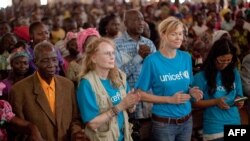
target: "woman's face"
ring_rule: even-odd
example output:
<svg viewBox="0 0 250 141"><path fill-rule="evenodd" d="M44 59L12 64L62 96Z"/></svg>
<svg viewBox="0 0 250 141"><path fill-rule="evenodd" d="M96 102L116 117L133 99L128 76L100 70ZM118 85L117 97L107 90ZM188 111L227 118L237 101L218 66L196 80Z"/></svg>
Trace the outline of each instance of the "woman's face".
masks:
<svg viewBox="0 0 250 141"><path fill-rule="evenodd" d="M106 42L103 42L99 44L97 48L97 52L94 55L92 59L93 63L97 66L95 67L101 69L109 70L113 68L114 68L115 64L115 51L113 46Z"/></svg>
<svg viewBox="0 0 250 141"><path fill-rule="evenodd" d="M198 25L203 25L204 20L204 16L202 15L198 15L197 17L197 21Z"/></svg>
<svg viewBox="0 0 250 141"><path fill-rule="evenodd" d="M11 32L11 28L9 24L5 23L5 24L0 25L0 36L2 36L7 33Z"/></svg>
<svg viewBox="0 0 250 141"><path fill-rule="evenodd" d="M3 43L4 47L9 53L14 49L15 45L17 42L17 40L15 36L10 34L9 35L5 37Z"/></svg>
<svg viewBox="0 0 250 141"><path fill-rule="evenodd" d="M216 66L217 70L224 70L231 62L232 64L233 55L231 54L225 54L227 55L218 56L215 61Z"/></svg>
<svg viewBox="0 0 250 141"><path fill-rule="evenodd" d="M119 32L120 28L120 20L117 18L115 18L111 20L106 27L107 33L108 34L112 36L116 36Z"/></svg>
<svg viewBox="0 0 250 141"><path fill-rule="evenodd" d="M34 29L36 30L33 31L33 35L31 35L33 40L34 45L45 40L49 40L49 33L48 28L44 25L43 24L41 25Z"/></svg>
<svg viewBox="0 0 250 141"><path fill-rule="evenodd" d="M72 40L68 41L67 46L67 48L70 53L70 54L75 56L79 54L77 43L76 39L74 38L75 39L70 39Z"/></svg>
<svg viewBox="0 0 250 141"><path fill-rule="evenodd" d="M173 31L169 33L166 33L164 36L165 41L166 39L167 47L169 48L176 49L180 48L181 45L183 41L184 35L183 30L184 32L183 26L179 25L178 25L176 29Z"/></svg>
<svg viewBox="0 0 250 141"><path fill-rule="evenodd" d="M14 72L19 75L25 75L28 71L29 65L29 61L27 57L21 56L19 57L18 57L12 60L11 65Z"/></svg>

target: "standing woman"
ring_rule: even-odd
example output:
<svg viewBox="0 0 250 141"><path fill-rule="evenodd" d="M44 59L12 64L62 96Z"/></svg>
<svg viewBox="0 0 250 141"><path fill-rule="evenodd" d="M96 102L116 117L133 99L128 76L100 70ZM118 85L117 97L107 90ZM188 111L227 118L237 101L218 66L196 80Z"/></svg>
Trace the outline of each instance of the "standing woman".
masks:
<svg viewBox="0 0 250 141"><path fill-rule="evenodd" d="M17 82L23 79L29 75L31 75L28 73L29 65L29 57L25 50L21 48L16 48L10 55L10 62L11 70L9 73L8 77L2 81L6 86L3 90L3 92L0 98L1 99L8 101L9 99L9 93L12 86L13 85Z"/></svg>
<svg viewBox="0 0 250 141"><path fill-rule="evenodd" d="M160 37L161 37L159 50L153 54L147 57L144 61L141 73L139 78L136 84L136 87L141 94L141 100L153 103L152 114L152 123L153 121L151 140L154 141L190 141L192 132L191 104L190 99L197 100L202 99L202 92L197 88L192 88L188 87L192 84L192 65L191 56L186 52L179 50L183 40L184 32L184 26L181 21L174 17L169 17L160 23L158 28ZM153 95L146 93L152 88Z"/></svg>
<svg viewBox="0 0 250 141"><path fill-rule="evenodd" d="M129 126L127 111L133 112L135 109L135 105L139 102L140 98L139 94L134 94L134 92L129 92L129 86L126 81L126 78L125 74L118 70L115 64L115 46L113 42L109 39L105 38L99 38L93 42L88 45L85 51L85 57L83 63L83 71L77 92L77 102L78 100L81 116L83 121L86 125L85 130L85 134L89 137L91 141L132 141L131 134L131 130Z"/></svg>
<svg viewBox="0 0 250 141"><path fill-rule="evenodd" d="M205 108L203 116L203 138L208 141L222 141L224 133L224 125L229 124L235 125L240 124L240 116L238 108L241 108L245 102L235 103L234 104L234 100L238 98L243 96L242 91L242 86L241 82L240 75L236 67L237 59L236 53L236 49L233 45L230 40L223 38L215 42L211 49L205 62L202 71L198 73L194 76L194 86L198 86L202 90L204 94L204 99L194 103L194 106L202 108Z"/></svg>
<svg viewBox="0 0 250 141"><path fill-rule="evenodd" d="M43 41L49 41L50 35L49 30L48 32L48 27L44 24L39 21L37 22L35 22L30 25L29 30L30 40L30 44L28 48L27 47L27 52L29 55L29 72L32 73L36 71L37 70L36 66L34 62L34 49L35 45ZM64 76L65 76L63 68L63 64L64 64L63 58L60 51L59 50L55 50L57 51L57 58L59 62L59 66L57 68L57 74Z"/></svg>
<svg viewBox="0 0 250 141"><path fill-rule="evenodd" d="M112 39L114 39L118 37L120 32L120 21L119 17L114 14L109 14L111 15L108 15L101 19L100 21L98 30L100 34L102 37L106 37Z"/></svg>

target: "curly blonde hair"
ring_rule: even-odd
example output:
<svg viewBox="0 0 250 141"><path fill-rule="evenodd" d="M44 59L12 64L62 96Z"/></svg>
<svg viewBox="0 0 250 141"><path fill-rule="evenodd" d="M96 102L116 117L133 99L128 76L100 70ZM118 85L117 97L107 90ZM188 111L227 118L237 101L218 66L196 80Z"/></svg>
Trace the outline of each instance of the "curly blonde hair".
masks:
<svg viewBox="0 0 250 141"><path fill-rule="evenodd" d="M95 63L91 60L92 56L96 53L98 48L100 44L104 42L110 44L115 50L115 45L113 41L112 40L107 38L101 37L90 43L86 48L84 56L82 63L82 70L80 74L80 78L81 78L89 72L95 70ZM108 79L110 79L113 86L117 88L120 88L118 87L122 86L122 81L120 76L118 67L115 64L115 67L111 69L110 70L108 75Z"/></svg>

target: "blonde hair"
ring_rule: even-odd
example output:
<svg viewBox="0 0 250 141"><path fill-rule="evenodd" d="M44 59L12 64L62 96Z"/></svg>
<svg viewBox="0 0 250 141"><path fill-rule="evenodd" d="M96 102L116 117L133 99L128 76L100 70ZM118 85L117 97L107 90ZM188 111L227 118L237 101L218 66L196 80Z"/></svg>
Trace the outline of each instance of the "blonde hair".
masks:
<svg viewBox="0 0 250 141"><path fill-rule="evenodd" d="M163 35L167 35L175 30L176 30L176 29L179 25L183 26L183 30L184 28L184 24L178 19L175 17L171 16L167 18L161 22L158 26L158 32L161 38L162 38ZM160 42L160 48L165 46L166 42L165 40L161 39Z"/></svg>
<svg viewBox="0 0 250 141"><path fill-rule="evenodd" d="M89 72L95 70L95 63L91 60L92 56L96 53L98 48L101 43L105 43L103 42L110 44L115 50L115 45L113 41L110 39L103 37L96 39L95 41L90 43L86 48L85 53L82 64L82 70L80 74L80 79ZM116 86L114 87L118 88L122 85L122 81L119 72L119 70L115 64L115 67L110 70L108 75L108 79L110 79L113 86Z"/></svg>

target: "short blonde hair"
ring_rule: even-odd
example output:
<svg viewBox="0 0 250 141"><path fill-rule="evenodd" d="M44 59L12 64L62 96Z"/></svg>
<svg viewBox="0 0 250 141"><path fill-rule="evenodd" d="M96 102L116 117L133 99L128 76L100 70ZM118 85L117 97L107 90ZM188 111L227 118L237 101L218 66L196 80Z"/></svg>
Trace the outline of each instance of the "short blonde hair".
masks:
<svg viewBox="0 0 250 141"><path fill-rule="evenodd" d="M163 35L167 35L175 30L179 25L183 26L183 30L184 28L184 24L178 19L175 17L171 16L167 18L161 22L158 26L158 32L161 38ZM164 40L161 40L160 47L164 45Z"/></svg>
<svg viewBox="0 0 250 141"><path fill-rule="evenodd" d="M182 25L184 27L183 23L178 19L172 16L171 16L167 18L160 23L158 27L158 31L160 34L164 34L169 33L177 28L177 26Z"/></svg>

